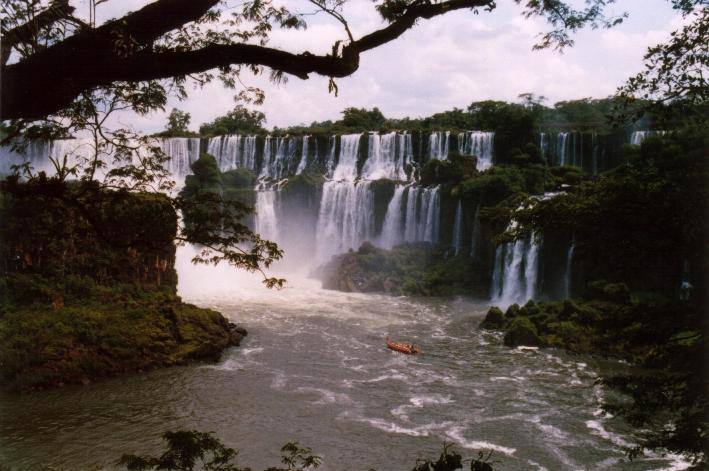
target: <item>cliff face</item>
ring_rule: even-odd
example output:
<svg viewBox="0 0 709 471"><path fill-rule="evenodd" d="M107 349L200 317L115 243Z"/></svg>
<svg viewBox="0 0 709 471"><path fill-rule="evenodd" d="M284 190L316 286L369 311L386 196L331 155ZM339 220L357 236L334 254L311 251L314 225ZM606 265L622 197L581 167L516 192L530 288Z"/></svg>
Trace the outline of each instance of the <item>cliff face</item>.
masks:
<svg viewBox="0 0 709 471"><path fill-rule="evenodd" d="M160 194L102 191L92 185L40 181L26 184L17 183L5 185L0 202L0 272L6 275L21 273L53 278L73 275L91 278L100 284L130 283L150 289L161 287L175 292L177 277L174 267L175 255L174 241L177 229L177 216L168 198Z"/></svg>
<svg viewBox="0 0 709 471"><path fill-rule="evenodd" d="M177 276L174 266L177 216L168 198L162 195L103 191L95 187L46 181L36 181L29 183L4 183L0 192L0 374L3 384L18 391L87 382L124 373L184 363L191 360L217 360L224 349L237 344L246 333L217 312L183 303L176 293Z"/></svg>

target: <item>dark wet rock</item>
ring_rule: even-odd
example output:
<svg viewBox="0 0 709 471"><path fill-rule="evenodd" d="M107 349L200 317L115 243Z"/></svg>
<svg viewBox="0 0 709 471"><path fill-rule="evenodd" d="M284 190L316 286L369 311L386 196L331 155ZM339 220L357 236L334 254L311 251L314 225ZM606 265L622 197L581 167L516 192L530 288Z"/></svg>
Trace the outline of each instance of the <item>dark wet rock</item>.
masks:
<svg viewBox="0 0 709 471"><path fill-rule="evenodd" d="M533 323L528 319L524 317L518 317L513 319L504 337L504 344L509 347L526 346L531 346L536 347L543 346L543 342L539 337L537 329Z"/></svg>
<svg viewBox="0 0 709 471"><path fill-rule="evenodd" d="M480 323L480 328L490 330L501 330L505 323L505 316L499 308L495 307L491 307L488 312L484 320Z"/></svg>
<svg viewBox="0 0 709 471"><path fill-rule="evenodd" d="M508 307L507 311L505 312L505 316L507 319L511 319L516 317L520 315L520 309L519 305L515 303Z"/></svg>

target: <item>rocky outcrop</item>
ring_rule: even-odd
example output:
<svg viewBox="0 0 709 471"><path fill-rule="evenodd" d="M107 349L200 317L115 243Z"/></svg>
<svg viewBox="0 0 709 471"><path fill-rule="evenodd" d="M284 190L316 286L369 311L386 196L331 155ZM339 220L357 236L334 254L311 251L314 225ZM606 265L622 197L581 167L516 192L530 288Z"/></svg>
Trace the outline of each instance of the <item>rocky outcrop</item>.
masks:
<svg viewBox="0 0 709 471"><path fill-rule="evenodd" d="M246 332L215 311L183 303L176 293L177 274L174 267L177 215L169 199L165 195L104 190L92 183L71 183L39 178L26 183L11 179L0 184L0 377L2 384L13 389L26 390L89 382L102 378L198 360L215 360L230 346L238 345Z"/></svg>

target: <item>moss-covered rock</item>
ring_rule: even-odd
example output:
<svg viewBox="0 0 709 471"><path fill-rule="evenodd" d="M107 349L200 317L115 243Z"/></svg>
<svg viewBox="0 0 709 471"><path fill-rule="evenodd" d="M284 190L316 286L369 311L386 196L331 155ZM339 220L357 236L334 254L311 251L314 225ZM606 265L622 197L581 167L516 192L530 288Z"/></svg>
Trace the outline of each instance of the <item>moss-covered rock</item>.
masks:
<svg viewBox="0 0 709 471"><path fill-rule="evenodd" d="M499 330L504 326L505 322L505 316L499 308L495 307L491 307L488 311L484 320L480 323L480 328L490 330Z"/></svg>
<svg viewBox="0 0 709 471"><path fill-rule="evenodd" d="M520 314L520 309L519 305L515 303L509 306L505 313L505 317L508 319L512 319L519 316Z"/></svg>
<svg viewBox="0 0 709 471"><path fill-rule="evenodd" d="M628 303L630 300L630 291L628 287L625 283L608 283L604 280L592 282L588 285L589 297L621 304Z"/></svg>
<svg viewBox="0 0 709 471"><path fill-rule="evenodd" d="M404 244L389 250L381 249L366 241L358 251L352 251L335 257L318 271L324 288L344 291L375 292L424 296L440 296L460 294L470 294L475 285L473 279L474 271L470 269L471 260L466 257L447 257L442 249L427 243Z"/></svg>
<svg viewBox="0 0 709 471"><path fill-rule="evenodd" d="M182 303L176 295L175 244L177 216L170 200L165 195L104 190L94 183L68 183L52 179L37 178L26 182L11 180L1 183L0 214L0 378L7 387L23 390L86 382L123 373L177 364L192 360L217 358L225 348L238 343L242 335L218 312ZM209 159L203 159L204 175L211 174Z"/></svg>
<svg viewBox="0 0 709 471"><path fill-rule="evenodd" d="M256 176L250 169L242 167L227 171L221 174L221 183L224 188L253 189L256 180Z"/></svg>
<svg viewBox="0 0 709 471"><path fill-rule="evenodd" d="M6 278L0 292L0 375L6 387L17 390L28 390L89 382L125 373L179 364L195 360L216 360L227 347L239 344L246 331L230 323L218 312L183 303L169 290L146 291L135 285L100 286L89 278L69 277L61 282L37 276L13 275Z"/></svg>
<svg viewBox="0 0 709 471"><path fill-rule="evenodd" d="M543 343L538 334L536 326L527 318L523 317L516 317L511 322L508 327L503 340L505 345L510 347L525 346L531 346L536 347L543 346Z"/></svg>

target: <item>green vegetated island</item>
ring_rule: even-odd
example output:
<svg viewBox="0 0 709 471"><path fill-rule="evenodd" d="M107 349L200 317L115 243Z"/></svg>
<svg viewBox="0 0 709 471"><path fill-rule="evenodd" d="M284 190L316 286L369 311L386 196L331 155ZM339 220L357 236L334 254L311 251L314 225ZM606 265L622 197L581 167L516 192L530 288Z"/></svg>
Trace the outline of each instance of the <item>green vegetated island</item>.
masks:
<svg viewBox="0 0 709 471"><path fill-rule="evenodd" d="M572 352L618 358L637 365L632 374L602 379L606 384L627 394L633 400L605 406L647 432L635 453L646 447L686 453L701 462L707 441L706 322L706 256L708 128L647 114L631 125L616 126L607 118L616 103L613 99L567 101L549 107L527 94L520 103L487 101L420 119L386 119L379 110L346 109L342 119L268 132L263 127L264 115L240 107L191 133L188 114L173 110L166 131L157 136L160 163L184 181L177 198L99 186L71 171L58 177L38 173L7 176L0 185L0 366L5 385L21 391L82 382L194 360L217 359L224 349L237 344L245 332L216 312L183 303L176 294L175 243L187 241L209 249L223 249L216 259L204 254L202 262L228 260L248 270L289 253L266 238L348 219L336 211L366 214L364 225L349 228L362 236L319 248L329 255L314 271L328 289L420 296L473 295L503 306L491 308L480 327L504 332L504 345L562 348ZM259 234L260 215L250 210L267 191L275 197L275 213L296 213L298 223L282 218L279 234ZM251 245L251 250L224 251L235 243ZM52 153L52 141L40 141L40 152ZM352 203L327 206L344 193ZM284 280L267 277L267 284L278 287ZM29 163L39 163L43 156L34 154Z"/></svg>

